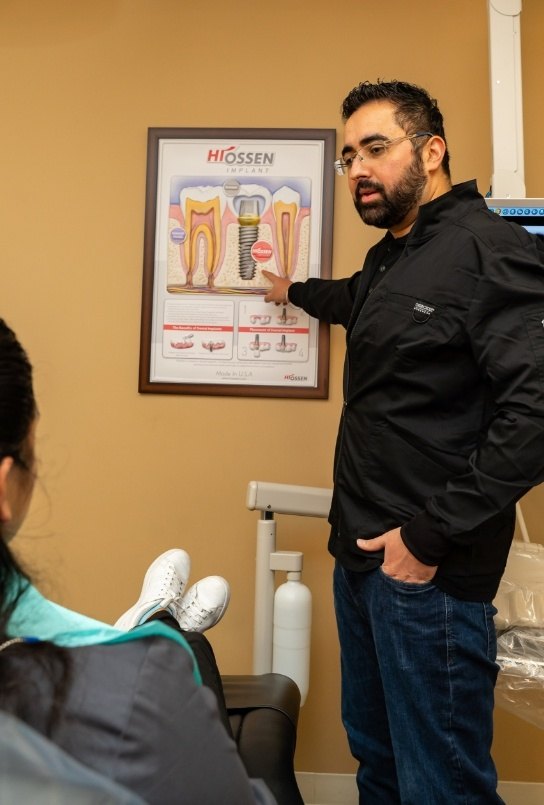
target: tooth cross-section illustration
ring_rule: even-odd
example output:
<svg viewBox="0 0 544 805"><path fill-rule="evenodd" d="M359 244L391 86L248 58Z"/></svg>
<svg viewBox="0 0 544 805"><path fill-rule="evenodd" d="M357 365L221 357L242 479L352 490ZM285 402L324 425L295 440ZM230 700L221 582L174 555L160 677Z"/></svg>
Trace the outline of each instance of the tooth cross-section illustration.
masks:
<svg viewBox="0 0 544 805"><path fill-rule="evenodd" d="M194 187L181 191L180 196L180 207L184 215L185 222L186 238L183 244L183 255L186 272L186 287L192 287L194 275L202 260L207 279L207 284L210 289L214 287L214 280L220 261L222 249L222 229L221 225L222 209L221 197L217 192L217 188L198 188Z"/></svg>
<svg viewBox="0 0 544 805"><path fill-rule="evenodd" d="M310 181L300 178L292 186L280 178L262 178L260 182L236 180L228 177L219 177L209 181L175 176L171 179L167 248L167 291L172 294L262 294L267 285L262 275L264 269L291 279L305 279L308 273L310 237Z"/></svg>
<svg viewBox="0 0 544 805"><path fill-rule="evenodd" d="M298 193L285 185L273 194L272 205L276 231L277 254L281 276L290 277L292 273L295 256L295 225L300 207L300 197Z"/></svg>

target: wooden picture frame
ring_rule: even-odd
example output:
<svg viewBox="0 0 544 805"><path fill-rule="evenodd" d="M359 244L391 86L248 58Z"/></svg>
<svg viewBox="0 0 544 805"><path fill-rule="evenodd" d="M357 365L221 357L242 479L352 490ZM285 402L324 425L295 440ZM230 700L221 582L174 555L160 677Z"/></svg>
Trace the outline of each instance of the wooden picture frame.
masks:
<svg viewBox="0 0 544 805"><path fill-rule="evenodd" d="M269 285L260 272L264 268L294 281L331 277L335 131L327 129L150 129L148 133L147 173L139 378L140 393L160 393L325 399L328 395L329 351L329 327L295 308L264 303L264 296Z"/></svg>

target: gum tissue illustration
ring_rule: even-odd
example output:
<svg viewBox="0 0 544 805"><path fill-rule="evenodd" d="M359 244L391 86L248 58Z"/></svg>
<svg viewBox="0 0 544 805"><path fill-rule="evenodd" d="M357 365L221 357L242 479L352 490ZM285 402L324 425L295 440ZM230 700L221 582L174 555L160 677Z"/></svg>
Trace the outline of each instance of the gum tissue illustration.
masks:
<svg viewBox="0 0 544 805"><path fill-rule="evenodd" d="M258 268L270 270L290 279L306 279L308 271L310 209L302 206L300 193L278 179L274 191L263 185L240 184L235 195L225 193L223 184L185 187L179 191L179 204L170 204L170 235L168 245L168 291L172 293L204 292L211 293L261 293L265 284ZM265 258L254 259L254 245L265 246Z"/></svg>
<svg viewBox="0 0 544 805"><path fill-rule="evenodd" d="M183 340L177 341L171 341L170 344L171 347L178 350L189 349L193 348L194 344L192 340L195 336L192 334L188 334L181 339Z"/></svg>

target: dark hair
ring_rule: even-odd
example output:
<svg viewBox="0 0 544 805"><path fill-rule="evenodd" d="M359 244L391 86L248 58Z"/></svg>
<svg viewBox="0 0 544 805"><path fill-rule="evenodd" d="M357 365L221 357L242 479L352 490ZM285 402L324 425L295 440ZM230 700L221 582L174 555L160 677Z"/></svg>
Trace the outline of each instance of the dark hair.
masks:
<svg viewBox="0 0 544 805"><path fill-rule="evenodd" d="M4 321L0 318L0 460L10 456L23 471L31 471L26 455L27 439L36 414L36 407L32 379L32 367L26 353L14 333ZM0 708L23 717L29 700L36 692L30 690L31 678L29 663L40 667L42 681L47 682L50 709L45 728L49 732L59 714L69 680L70 670L69 658L66 650L47 642L33 644L19 643L10 646L0 653ZM9 620L30 581L0 534L0 644L14 636L8 632Z"/></svg>
<svg viewBox="0 0 544 805"><path fill-rule="evenodd" d="M361 106L372 101L389 101L395 108L395 121L408 133L414 133L418 131L428 131L439 136L446 142L444 128L443 117L436 100L431 98L428 92L422 88L409 83L394 80L389 82L381 81L374 83L366 81L353 88L343 101L341 111L343 120L347 121ZM446 145L442 166L448 178L450 177L449 152Z"/></svg>
<svg viewBox="0 0 544 805"><path fill-rule="evenodd" d="M4 321L0 318L0 457L13 456L14 462L22 466L26 463L23 456L24 445L36 414L36 406L32 378L32 367L26 353L14 333Z"/></svg>

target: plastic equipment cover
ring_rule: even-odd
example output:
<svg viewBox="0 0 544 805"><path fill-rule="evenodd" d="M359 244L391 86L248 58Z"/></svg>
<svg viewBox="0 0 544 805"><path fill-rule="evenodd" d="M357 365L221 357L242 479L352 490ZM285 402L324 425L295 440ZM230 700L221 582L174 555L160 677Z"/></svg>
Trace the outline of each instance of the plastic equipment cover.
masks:
<svg viewBox="0 0 544 805"><path fill-rule="evenodd" d="M494 603L498 610L495 620L498 636L498 648L497 661L500 667L496 689L496 704L544 730L544 546L536 543L514 541L510 553L504 576Z"/></svg>

